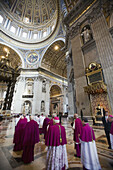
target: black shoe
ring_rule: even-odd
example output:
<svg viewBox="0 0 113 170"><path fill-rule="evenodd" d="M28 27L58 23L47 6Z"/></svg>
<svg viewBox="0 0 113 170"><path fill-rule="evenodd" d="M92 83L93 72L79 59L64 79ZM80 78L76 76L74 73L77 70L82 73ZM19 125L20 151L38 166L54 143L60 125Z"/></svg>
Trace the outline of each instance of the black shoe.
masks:
<svg viewBox="0 0 113 170"><path fill-rule="evenodd" d="M74 154L75 157L77 157L77 154Z"/></svg>
<svg viewBox="0 0 113 170"><path fill-rule="evenodd" d="M75 157L81 158L81 156L77 156L77 154L74 154Z"/></svg>

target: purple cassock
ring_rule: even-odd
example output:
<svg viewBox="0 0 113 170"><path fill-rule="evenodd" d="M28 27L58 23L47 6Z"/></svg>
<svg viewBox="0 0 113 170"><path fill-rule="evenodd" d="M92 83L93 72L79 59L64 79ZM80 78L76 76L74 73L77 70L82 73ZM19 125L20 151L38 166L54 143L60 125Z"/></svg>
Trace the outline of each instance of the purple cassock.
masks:
<svg viewBox="0 0 113 170"><path fill-rule="evenodd" d="M24 137L24 133L25 127L27 123L27 119L25 118L21 118L18 122L16 126L15 127L15 132L13 142L15 145L14 144L14 149L12 150L16 151L19 151L23 149L23 145L22 147Z"/></svg>
<svg viewBox="0 0 113 170"><path fill-rule="evenodd" d="M82 122L81 119L77 118L75 120L74 136L75 146L77 157L80 157L80 145L79 136L81 133L82 126Z"/></svg>
<svg viewBox="0 0 113 170"><path fill-rule="evenodd" d="M52 126L53 124L53 117L50 121L49 125Z"/></svg>
<svg viewBox="0 0 113 170"><path fill-rule="evenodd" d="M92 128L92 126L91 128L87 122L84 127L83 125L82 127L82 131L81 132L80 139L85 142L91 142L96 139L95 138L94 132Z"/></svg>
<svg viewBox="0 0 113 170"><path fill-rule="evenodd" d="M44 139L45 139L47 132L47 126L49 125L50 119L46 117L44 120L43 127Z"/></svg>
<svg viewBox="0 0 113 170"><path fill-rule="evenodd" d="M39 127L36 121L32 120L29 121L31 122L28 122L25 128L24 138L23 143L23 152L22 159L24 163L31 163L29 162L34 161L34 148L35 144L39 142Z"/></svg>
<svg viewBox="0 0 113 170"><path fill-rule="evenodd" d="M64 127L59 124L61 123L58 123L54 125L49 127L46 138L46 143L45 141L46 146L57 146L67 144L66 136L65 129ZM59 125L61 129L61 135L62 141L60 144L60 134Z"/></svg>
<svg viewBox="0 0 113 170"><path fill-rule="evenodd" d="M111 125L110 134L112 134L113 136L113 121Z"/></svg>
<svg viewBox="0 0 113 170"><path fill-rule="evenodd" d="M111 149L113 149L113 123L112 121L110 132L110 139L111 145Z"/></svg>
<svg viewBox="0 0 113 170"><path fill-rule="evenodd" d="M68 162L67 157L66 144L67 144L65 128L61 125L58 123L56 123L56 124L52 126L53 125L49 126L49 127L46 137L45 143L47 147L48 145L47 158L47 165L46 169L49 170L56 170L54 169L65 170L63 169L68 168Z"/></svg>
<svg viewBox="0 0 113 170"><path fill-rule="evenodd" d="M94 130L93 132L92 126L91 128L87 122L82 128L80 139L81 143L81 161L83 165L83 169L86 170L100 170L101 168L98 157L97 152L95 140Z"/></svg>

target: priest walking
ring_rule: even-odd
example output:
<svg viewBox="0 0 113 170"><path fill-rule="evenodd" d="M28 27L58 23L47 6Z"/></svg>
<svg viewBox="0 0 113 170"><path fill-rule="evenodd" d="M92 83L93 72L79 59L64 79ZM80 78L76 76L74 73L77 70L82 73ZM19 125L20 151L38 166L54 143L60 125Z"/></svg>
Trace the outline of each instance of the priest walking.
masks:
<svg viewBox="0 0 113 170"><path fill-rule="evenodd" d="M47 147L48 145L47 158L47 165L46 169L49 170L64 170L68 168L68 163L67 156L66 145L67 143L66 138L66 134L65 129L61 124L60 126L59 119L60 118L56 117L53 119L53 123L54 125L49 126L48 133L47 131L47 135L46 138L47 136L45 143Z"/></svg>
<svg viewBox="0 0 113 170"><path fill-rule="evenodd" d="M23 143L23 152L22 159L24 163L29 163L33 161L34 161L34 148L35 144L39 142L39 128L37 122L33 120L31 116L30 115L30 120L27 124L25 128L24 138Z"/></svg>
<svg viewBox="0 0 113 170"><path fill-rule="evenodd" d="M83 118L82 125L83 123L83 125L80 138L81 142L81 161L83 165L83 170L101 170L101 168L98 157L97 152L95 141L95 137L93 129L89 125L87 122L88 122L87 118Z"/></svg>
<svg viewBox="0 0 113 170"><path fill-rule="evenodd" d="M27 123L27 118L26 120L25 115L22 115L22 116L19 120L16 126L15 127L14 140L13 138L14 147L13 151L21 151L23 149L23 145L24 133L25 127Z"/></svg>
<svg viewBox="0 0 113 170"><path fill-rule="evenodd" d="M111 149L113 149L113 115L109 115L109 121L112 122L110 132L110 139L111 145Z"/></svg>
<svg viewBox="0 0 113 170"><path fill-rule="evenodd" d="M47 130L47 126L49 125L50 121L51 120L47 117L44 119L43 126L44 140L46 138Z"/></svg>
<svg viewBox="0 0 113 170"><path fill-rule="evenodd" d="M79 135L80 137L82 127L82 123L81 119L78 118L78 114L74 114L74 120L75 118L73 126L74 132L74 136L75 146L76 152L76 156L79 157L81 156L80 149L81 149L81 145L79 139Z"/></svg>

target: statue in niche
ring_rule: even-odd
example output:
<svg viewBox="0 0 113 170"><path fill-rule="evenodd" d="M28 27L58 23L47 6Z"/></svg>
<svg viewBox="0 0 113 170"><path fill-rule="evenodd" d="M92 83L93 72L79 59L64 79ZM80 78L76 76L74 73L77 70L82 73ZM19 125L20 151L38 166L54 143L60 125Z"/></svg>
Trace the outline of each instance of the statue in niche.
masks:
<svg viewBox="0 0 113 170"><path fill-rule="evenodd" d="M53 107L53 112L57 114L58 114L58 104L56 102Z"/></svg>
<svg viewBox="0 0 113 170"><path fill-rule="evenodd" d="M41 101L41 112L45 112L45 102L43 101Z"/></svg>
<svg viewBox="0 0 113 170"><path fill-rule="evenodd" d="M26 114L30 113L30 104L25 102L24 105L23 113L24 112Z"/></svg>
<svg viewBox="0 0 113 170"><path fill-rule="evenodd" d="M28 93L28 94L32 94L32 83L28 83L27 87Z"/></svg>
<svg viewBox="0 0 113 170"><path fill-rule="evenodd" d="M46 82L47 81L43 80L42 85L42 92L46 92Z"/></svg>
<svg viewBox="0 0 113 170"><path fill-rule="evenodd" d="M90 40L92 39L92 37L91 30L89 28L85 27L84 26L82 33L81 34L83 41L84 44Z"/></svg>

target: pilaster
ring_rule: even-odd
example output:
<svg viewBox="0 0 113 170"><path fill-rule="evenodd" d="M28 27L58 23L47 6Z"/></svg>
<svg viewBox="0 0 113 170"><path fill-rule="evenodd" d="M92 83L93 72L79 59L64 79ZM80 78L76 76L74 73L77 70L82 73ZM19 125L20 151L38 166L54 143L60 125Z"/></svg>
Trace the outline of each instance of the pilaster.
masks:
<svg viewBox="0 0 113 170"><path fill-rule="evenodd" d="M100 8L98 6L97 8L93 8L91 13L89 14L90 18L91 26L93 33L97 49L99 56L99 57L103 70L105 82L107 85L107 90L111 107L113 113L113 40L111 34L110 35L108 27L106 21L106 20Z"/></svg>

